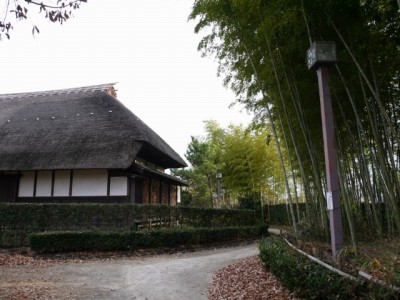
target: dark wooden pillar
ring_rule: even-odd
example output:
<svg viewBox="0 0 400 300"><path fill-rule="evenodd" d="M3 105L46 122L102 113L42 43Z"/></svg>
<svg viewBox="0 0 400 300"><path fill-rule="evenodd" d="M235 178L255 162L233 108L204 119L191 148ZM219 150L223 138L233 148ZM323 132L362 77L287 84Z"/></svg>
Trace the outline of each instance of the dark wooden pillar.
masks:
<svg viewBox="0 0 400 300"><path fill-rule="evenodd" d="M0 202L15 202L16 200L17 195L18 191L17 191L19 176L16 174L10 175L6 175L2 174L1 176L0 174Z"/></svg>
<svg viewBox="0 0 400 300"><path fill-rule="evenodd" d="M168 200L168 205L170 205L171 195L171 184L168 184L168 198L167 202Z"/></svg>
<svg viewBox="0 0 400 300"><path fill-rule="evenodd" d="M151 204L151 200L152 186L152 178L150 177L148 178L149 182L149 196L148 194L149 199L148 203Z"/></svg>
<svg viewBox="0 0 400 300"><path fill-rule="evenodd" d="M160 178L159 183L159 204L162 204L162 181Z"/></svg>

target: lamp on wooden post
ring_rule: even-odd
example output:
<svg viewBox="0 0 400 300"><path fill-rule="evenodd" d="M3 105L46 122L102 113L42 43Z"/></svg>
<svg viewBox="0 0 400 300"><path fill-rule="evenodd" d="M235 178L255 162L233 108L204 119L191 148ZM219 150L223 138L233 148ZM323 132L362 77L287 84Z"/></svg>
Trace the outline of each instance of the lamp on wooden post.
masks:
<svg viewBox="0 0 400 300"><path fill-rule="evenodd" d="M334 132L332 104L329 86L329 74L328 67L336 62L336 47L335 42L314 42L307 52L307 61L308 69L312 70L316 70L318 77L319 91L321 111L324 146L325 161L326 171L327 189L326 199L327 203L327 208L329 212L332 253L333 257L336 258L337 253L343 245L343 234L339 193L339 185L337 165L337 157Z"/></svg>

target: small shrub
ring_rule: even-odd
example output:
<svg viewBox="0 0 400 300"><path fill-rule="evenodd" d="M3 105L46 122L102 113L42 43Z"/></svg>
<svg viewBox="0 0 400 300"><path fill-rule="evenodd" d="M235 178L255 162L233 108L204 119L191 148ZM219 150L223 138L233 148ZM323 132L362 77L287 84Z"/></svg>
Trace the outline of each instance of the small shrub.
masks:
<svg viewBox="0 0 400 300"><path fill-rule="evenodd" d="M275 238L266 238L260 244L260 259L266 267L271 272L289 289L295 292L299 297L308 299L312 298L317 299L331 299L335 298L346 299L354 297L360 297L362 289L360 284L340 276L311 261L304 256L298 253L286 245L282 240Z"/></svg>
<svg viewBox="0 0 400 300"><path fill-rule="evenodd" d="M297 225L299 238L302 240L313 240L326 242L326 238L324 230L320 225L310 221L311 220L301 220Z"/></svg>
<svg viewBox="0 0 400 300"><path fill-rule="evenodd" d="M265 267L270 271L290 290L295 292L299 297L307 299L399 299L400 294L392 290L387 287L361 281L354 281L343 277L333 272L310 260L290 247L280 239L275 237L271 237L262 240L259 246L260 250L260 258Z"/></svg>
<svg viewBox="0 0 400 300"><path fill-rule="evenodd" d="M273 205L265 205L264 208L264 216L269 216L270 219L268 221L269 224L274 225L287 226L291 226L291 221L289 220L288 211L287 213L288 208L286 204L275 204ZM299 203L299 207L300 215L302 215L306 213L306 207L305 203ZM259 216L261 213L257 207L256 211Z"/></svg>

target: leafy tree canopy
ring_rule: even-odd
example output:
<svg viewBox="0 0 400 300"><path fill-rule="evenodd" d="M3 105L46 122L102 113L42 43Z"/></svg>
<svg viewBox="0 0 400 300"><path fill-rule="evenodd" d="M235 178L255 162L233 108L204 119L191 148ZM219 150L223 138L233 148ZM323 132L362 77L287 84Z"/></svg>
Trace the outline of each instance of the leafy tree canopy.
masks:
<svg viewBox="0 0 400 300"><path fill-rule="evenodd" d="M296 222L291 203L291 192L287 179L290 175L300 174L301 182L293 176L293 186L297 186L296 182L302 183L310 214L307 219L312 221L316 228L327 229L325 166L317 79L315 73L306 68L306 51L314 41L336 41L337 62L330 70L330 82L339 159L339 177L341 184L341 195L353 241L355 240L353 216L359 215L361 203L369 203L365 218L368 224L374 224L378 234L383 233L382 214L383 210L375 206L381 202L385 207L385 218L389 234L395 233L400 236L400 124L399 120L400 106L400 2L395 0L251 0L195 0L189 19L196 21L195 32L204 34L198 47L203 55L215 57L219 64L218 72L223 78L224 84L235 92L237 101L255 114L258 125L270 128L281 158L284 149L288 149L286 162L281 159L292 222L296 231ZM245 189L244 181L238 180L234 185L239 189ZM235 170L238 174L247 167L237 164ZM297 220L301 217L297 212Z"/></svg>
<svg viewBox="0 0 400 300"><path fill-rule="evenodd" d="M284 190L281 183L282 174L276 149L271 141L269 132L264 129L247 129L242 126L231 125L226 129L221 128L216 121L205 121L205 137L192 137L185 156L191 164L191 168L174 171L175 174L189 181L190 187L185 199L190 199L190 205L211 207L215 206L216 196L216 172L223 173L222 183L224 194L224 205L228 207L236 206L239 198L251 195L258 195L262 193L270 198L275 199L282 196Z"/></svg>

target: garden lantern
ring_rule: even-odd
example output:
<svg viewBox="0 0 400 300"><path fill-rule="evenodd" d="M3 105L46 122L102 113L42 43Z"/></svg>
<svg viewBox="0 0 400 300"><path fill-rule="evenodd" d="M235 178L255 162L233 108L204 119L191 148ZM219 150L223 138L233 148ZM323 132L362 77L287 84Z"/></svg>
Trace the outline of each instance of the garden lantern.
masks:
<svg viewBox="0 0 400 300"><path fill-rule="evenodd" d="M308 69L315 70L322 65L328 65L336 63L336 46L335 42L314 42L311 47L307 51L307 63Z"/></svg>

